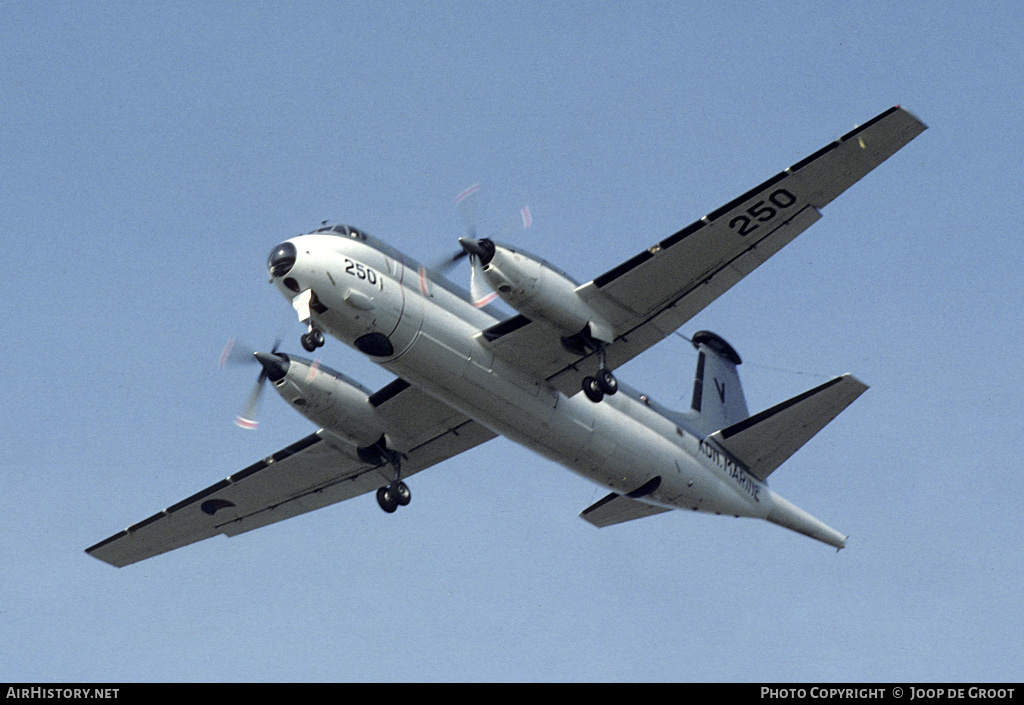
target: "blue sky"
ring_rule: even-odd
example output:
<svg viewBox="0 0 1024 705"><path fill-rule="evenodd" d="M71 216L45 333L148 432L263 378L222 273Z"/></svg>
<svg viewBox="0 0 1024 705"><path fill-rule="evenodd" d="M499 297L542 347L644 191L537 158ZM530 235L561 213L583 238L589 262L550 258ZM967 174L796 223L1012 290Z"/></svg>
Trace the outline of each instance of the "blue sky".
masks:
<svg viewBox="0 0 1024 705"><path fill-rule="evenodd" d="M0 679L14 681L488 680L915 681L1019 681L1022 665L1020 442L1022 434L1022 246L1024 7L1018 2L627 3L623 2L248 3L6 1L0 7L0 229L5 257L1 310L5 389L0 424ZM480 228L498 228L528 202L535 224L517 242L586 281L674 232L894 104L905 105L931 128L828 207L819 223L681 329L719 332L740 352L747 403L757 411L846 371L872 388L772 476L773 489L852 537L842 553L764 522L674 512L598 531L576 517L604 491L512 443L499 439L414 478L412 506L388 517L367 496L232 539L216 538L118 571L87 556L82 549L285 446L315 429L269 394L257 434L232 426L253 380L246 372L217 370L217 358L230 335L266 346L285 329L285 351L298 352L301 327L266 280L265 256L276 243L328 220L357 225L424 262L452 251L463 226L452 200L465 186L480 181ZM689 343L673 337L618 371L620 379L680 408L686 405L697 356ZM391 378L355 352L329 341L323 362L375 388Z"/></svg>

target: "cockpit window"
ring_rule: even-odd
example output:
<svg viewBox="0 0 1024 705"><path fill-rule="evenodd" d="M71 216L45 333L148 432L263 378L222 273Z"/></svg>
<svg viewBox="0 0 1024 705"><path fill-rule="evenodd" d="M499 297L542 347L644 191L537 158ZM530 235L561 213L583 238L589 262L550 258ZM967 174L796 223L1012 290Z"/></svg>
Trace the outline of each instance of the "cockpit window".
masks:
<svg viewBox="0 0 1024 705"><path fill-rule="evenodd" d="M363 241L367 241L367 235L358 229L347 225L337 225L331 226L325 225L315 231L317 233L333 233L343 237L349 237Z"/></svg>
<svg viewBox="0 0 1024 705"><path fill-rule="evenodd" d="M363 232L354 227L343 225L337 225L332 229L340 235L354 238L365 242L367 238Z"/></svg>

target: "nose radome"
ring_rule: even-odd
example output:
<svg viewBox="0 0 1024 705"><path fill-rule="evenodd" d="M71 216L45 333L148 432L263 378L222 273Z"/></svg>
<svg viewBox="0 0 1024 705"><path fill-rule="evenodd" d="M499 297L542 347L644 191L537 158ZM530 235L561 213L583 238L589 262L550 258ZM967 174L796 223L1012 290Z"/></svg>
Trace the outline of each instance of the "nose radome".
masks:
<svg viewBox="0 0 1024 705"><path fill-rule="evenodd" d="M286 275L291 270L295 263L297 255L297 251L295 245L290 242L284 242L275 248L271 253L268 259L268 269L272 277L281 277Z"/></svg>

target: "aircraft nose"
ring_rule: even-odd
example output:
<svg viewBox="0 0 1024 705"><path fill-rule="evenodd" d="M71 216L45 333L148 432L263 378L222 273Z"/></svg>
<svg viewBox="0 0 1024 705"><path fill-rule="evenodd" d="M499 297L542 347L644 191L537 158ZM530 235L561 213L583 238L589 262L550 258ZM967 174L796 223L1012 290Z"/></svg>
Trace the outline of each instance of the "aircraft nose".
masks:
<svg viewBox="0 0 1024 705"><path fill-rule="evenodd" d="M290 242L284 242L275 248L271 253L268 259L268 268L269 272L272 277L282 277L288 274L296 262L297 252L295 245Z"/></svg>

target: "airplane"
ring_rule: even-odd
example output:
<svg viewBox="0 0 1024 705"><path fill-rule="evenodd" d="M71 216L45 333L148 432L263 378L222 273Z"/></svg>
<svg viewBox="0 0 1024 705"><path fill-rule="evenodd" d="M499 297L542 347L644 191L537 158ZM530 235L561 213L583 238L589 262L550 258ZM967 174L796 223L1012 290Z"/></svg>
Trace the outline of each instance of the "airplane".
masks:
<svg viewBox="0 0 1024 705"><path fill-rule="evenodd" d="M670 335L820 218L822 208L927 128L913 114L896 105L738 197L582 285L549 263L511 245L469 235L460 239L460 256L470 259L473 275L516 312L508 316L448 280L439 269L425 267L357 227L325 224L313 232L285 240L271 251L267 265L271 283L292 305L306 328L300 343L311 354L332 335L396 376L375 392L317 361L276 351L253 353L261 368L255 394L268 382L289 405L320 428L310 435L85 550L99 560L120 567L220 534L233 536L370 492L389 514L412 501L408 480L415 474L501 435L605 488L609 493L579 515L599 528L675 510L764 519L842 550L848 537L770 490L768 476L868 388L848 373L753 415L749 414L737 370L742 358L723 337L705 330L691 336L698 360L689 410L673 411L616 379L614 370Z"/></svg>

